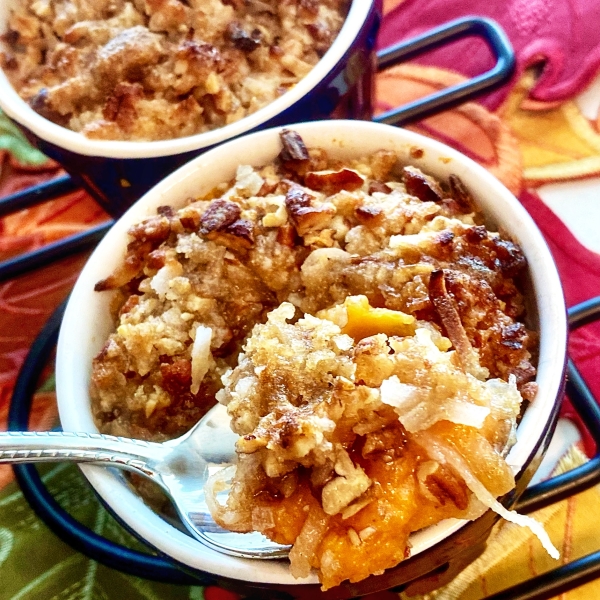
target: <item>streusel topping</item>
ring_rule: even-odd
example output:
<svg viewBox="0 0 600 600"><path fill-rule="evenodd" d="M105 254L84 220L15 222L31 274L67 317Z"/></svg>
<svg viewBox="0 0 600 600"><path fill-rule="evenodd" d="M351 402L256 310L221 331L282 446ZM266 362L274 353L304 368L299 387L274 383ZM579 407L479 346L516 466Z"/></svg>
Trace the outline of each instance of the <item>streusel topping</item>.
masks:
<svg viewBox="0 0 600 600"><path fill-rule="evenodd" d="M513 476L503 457L512 443L522 400L534 398L536 336L525 327L521 279L527 267L521 248L506 236L489 230L468 191L456 175L441 183L413 166L399 164L396 154L386 149L343 164L318 148L307 148L297 133L283 130L281 155L270 165L238 167L236 178L179 208L161 207L156 215L130 228L128 252L119 268L96 286L97 291L114 290L115 329L93 364L92 393L95 420L103 432L159 440L184 433L218 400L227 405L238 440L238 460L227 505L211 504L216 521L235 531L257 530L282 543L292 544L292 572L299 577L316 567L325 588L378 573L406 558L410 533L449 516L471 518L485 505L513 518L495 499L515 486Z"/></svg>

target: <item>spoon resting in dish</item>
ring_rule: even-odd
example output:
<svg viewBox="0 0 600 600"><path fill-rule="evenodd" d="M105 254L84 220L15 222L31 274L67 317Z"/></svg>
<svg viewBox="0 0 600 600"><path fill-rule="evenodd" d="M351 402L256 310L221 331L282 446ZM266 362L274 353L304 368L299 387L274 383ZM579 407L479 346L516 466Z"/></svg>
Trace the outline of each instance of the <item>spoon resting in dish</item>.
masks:
<svg viewBox="0 0 600 600"><path fill-rule="evenodd" d="M53 432L0 432L0 463L74 462L109 466L139 474L158 484L170 499L184 525L195 538L212 549L236 557L260 559L274 559L286 557L291 547L274 543L259 533L240 534L222 529L214 522L206 505L204 487L210 475L234 463L235 459L235 442L238 436L231 431L225 406L216 405L187 433L176 439L162 443L157 443L93 433Z"/></svg>

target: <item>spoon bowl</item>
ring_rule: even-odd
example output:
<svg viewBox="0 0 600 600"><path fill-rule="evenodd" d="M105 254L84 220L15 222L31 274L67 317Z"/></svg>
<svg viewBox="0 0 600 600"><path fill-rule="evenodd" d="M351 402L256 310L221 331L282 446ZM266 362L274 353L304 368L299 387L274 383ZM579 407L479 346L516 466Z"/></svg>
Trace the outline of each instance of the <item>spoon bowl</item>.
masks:
<svg viewBox="0 0 600 600"><path fill-rule="evenodd" d="M262 559L274 559L286 557L291 547L274 543L259 533L240 534L223 529L214 522L206 504L204 488L210 475L233 464L235 457L235 442L238 436L229 429L229 419L223 406L217 404L187 433L176 439L160 443L89 433L57 432L0 432L0 463L73 462L110 466L142 475L157 484L170 499L182 522L194 537L213 550L241 558Z"/></svg>

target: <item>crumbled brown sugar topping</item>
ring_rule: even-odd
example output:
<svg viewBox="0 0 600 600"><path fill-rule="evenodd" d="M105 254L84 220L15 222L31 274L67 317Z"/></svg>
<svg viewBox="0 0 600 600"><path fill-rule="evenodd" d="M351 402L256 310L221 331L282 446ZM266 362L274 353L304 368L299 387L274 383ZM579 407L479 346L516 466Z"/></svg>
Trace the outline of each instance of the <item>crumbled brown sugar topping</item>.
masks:
<svg viewBox="0 0 600 600"><path fill-rule="evenodd" d="M464 477L467 471L494 498L511 489L515 481L502 456L512 442L522 397L534 397L536 336L523 325L524 307L519 281L527 265L520 248L508 238L486 228L473 200L458 177L442 183L412 166L400 165L395 154L386 150L342 164L319 148L307 148L294 132L282 132L282 153L272 165L239 167L235 179L178 209L165 208L131 229L128 252L120 268L97 285L98 290L115 290L115 330L93 365L92 392L96 421L102 432L161 440L184 432L218 399L227 405L233 428L240 436L234 489L226 507L212 506L219 524L238 531L258 530L280 542L293 544L292 572L299 577L316 567L326 588L348 578L355 581L395 565L406 556L409 533L450 516L469 518L477 513L477 495Z"/></svg>
<svg viewBox="0 0 600 600"><path fill-rule="evenodd" d="M253 0L240 2L228 0L102 0L89 3L84 0L23 0L9 18L0 63L15 89L41 116L95 139L120 140L156 140L183 137L217 128L236 121L256 111L288 91L309 72L332 44L342 25L349 8L349 0Z"/></svg>

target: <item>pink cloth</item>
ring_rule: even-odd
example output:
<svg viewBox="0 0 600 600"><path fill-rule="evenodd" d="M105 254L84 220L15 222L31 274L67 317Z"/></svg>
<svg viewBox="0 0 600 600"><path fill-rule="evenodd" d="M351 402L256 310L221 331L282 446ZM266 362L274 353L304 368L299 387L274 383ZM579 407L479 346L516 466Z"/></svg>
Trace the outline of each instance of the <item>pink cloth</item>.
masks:
<svg viewBox="0 0 600 600"><path fill-rule="evenodd" d="M563 285L567 306L570 307L600 294L600 256L582 246L557 216L533 193L526 191L520 195L520 199L543 233L557 265ZM569 339L569 353L596 399L600 399L600 321L596 321L573 332ZM594 444L590 435L582 429L586 452L590 455L594 455ZM563 415L573 418L580 426L584 425L577 417L569 402L564 402Z"/></svg>
<svg viewBox="0 0 600 600"><path fill-rule="evenodd" d="M543 62L542 73L531 93L532 98L543 101L557 101L571 98L585 87L600 67L600 0L455 0L451 2L444 0L406 0L387 14L378 39L381 48L416 35L453 19L474 14L492 18L502 26L514 47L517 58L517 71L513 79L513 84L526 67ZM452 44L423 56L417 62L457 70L469 76L481 73L493 65L491 53L482 42L469 39ZM511 88L511 84L488 96L483 102L493 108L498 106Z"/></svg>

